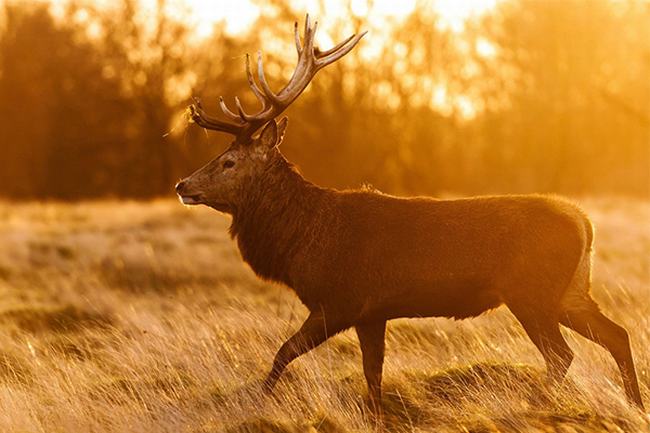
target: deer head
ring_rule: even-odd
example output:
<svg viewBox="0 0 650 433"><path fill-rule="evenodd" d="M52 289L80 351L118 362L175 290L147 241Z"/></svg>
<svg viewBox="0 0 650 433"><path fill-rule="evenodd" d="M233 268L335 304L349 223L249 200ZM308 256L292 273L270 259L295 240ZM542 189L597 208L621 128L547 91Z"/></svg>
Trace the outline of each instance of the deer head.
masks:
<svg viewBox="0 0 650 433"><path fill-rule="evenodd" d="M286 116L278 123L274 120L301 94L318 71L341 58L351 51L365 34L353 35L327 51L321 51L313 45L318 22L311 26L308 14L305 21L303 40L301 44L297 21L294 25L294 36L298 59L296 68L289 81L284 88L277 93L272 91L265 78L261 53L258 51L257 66L259 87L251 72L250 57L246 54L246 72L250 88L261 104L261 109L256 114L249 114L245 112L239 99L235 98L237 112L230 111L221 96L219 105L228 121L221 120L206 113L198 99L189 107L191 120L203 128L229 133L235 137L227 150L191 175L176 184L176 191L183 203L191 205L204 204L221 211L231 213L236 206L243 190L264 174L273 161L282 158L278 149L287 125ZM263 130L257 137L253 135L263 126Z"/></svg>

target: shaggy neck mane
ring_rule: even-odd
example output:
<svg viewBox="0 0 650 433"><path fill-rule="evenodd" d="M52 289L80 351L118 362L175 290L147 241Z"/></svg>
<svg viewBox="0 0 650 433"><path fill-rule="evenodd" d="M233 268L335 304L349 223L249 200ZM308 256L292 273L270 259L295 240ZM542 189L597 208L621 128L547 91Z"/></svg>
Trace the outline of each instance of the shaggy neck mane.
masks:
<svg viewBox="0 0 650 433"><path fill-rule="evenodd" d="M230 233L237 241L243 258L260 277L284 283L290 285L289 268L293 258L313 233L314 218L326 195L326 191L306 181L286 159L280 157L273 162L262 176L245 190L241 191L241 200L234 212Z"/></svg>

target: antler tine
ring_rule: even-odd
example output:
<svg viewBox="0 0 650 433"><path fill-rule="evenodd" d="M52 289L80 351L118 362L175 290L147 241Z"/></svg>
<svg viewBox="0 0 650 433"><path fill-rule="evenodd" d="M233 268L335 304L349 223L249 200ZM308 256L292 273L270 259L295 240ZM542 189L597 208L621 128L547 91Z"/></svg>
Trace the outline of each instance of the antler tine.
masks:
<svg viewBox="0 0 650 433"><path fill-rule="evenodd" d="M310 24L310 20L309 15L307 12L305 19L304 32L303 36L304 40L304 45L306 45L306 43L309 33L311 25Z"/></svg>
<svg viewBox="0 0 650 433"><path fill-rule="evenodd" d="M331 54L336 51L338 50L345 45L357 35L355 34L354 34L349 37L329 50L323 51L319 53L318 58L321 58Z"/></svg>
<svg viewBox="0 0 650 433"><path fill-rule="evenodd" d="M253 92L258 100L262 105L261 111L264 111L267 107L268 102L257 85L252 74L250 66L250 56L247 52L246 57L246 68L247 78L250 86Z"/></svg>
<svg viewBox="0 0 650 433"><path fill-rule="evenodd" d="M219 104L222 111L229 119L237 122L241 122L242 119L236 114L229 109L225 103L224 99L221 95L219 98Z"/></svg>
<svg viewBox="0 0 650 433"><path fill-rule="evenodd" d="M258 74L259 80L265 95L270 100L273 105L279 106L280 102L277 97L271 89L267 82L265 78L261 51L258 51Z"/></svg>
<svg viewBox="0 0 650 433"><path fill-rule="evenodd" d="M304 49L309 57L313 57L313 53L314 41L316 32L318 25L318 21L314 21L314 25L312 29L311 27L309 34L309 37L305 36Z"/></svg>
<svg viewBox="0 0 650 433"><path fill-rule="evenodd" d="M294 37L296 48L296 49L298 56L300 56L302 52L301 44L300 41L300 37L298 27L298 23L296 20L294 23Z"/></svg>
<svg viewBox="0 0 650 433"><path fill-rule="evenodd" d="M237 125L224 122L209 115L204 112L199 98L193 97L194 103L189 106L191 120L200 126L207 129L215 130L229 133L235 135L239 135L244 129L244 125Z"/></svg>
<svg viewBox="0 0 650 433"><path fill-rule="evenodd" d="M351 42L347 45L342 46L339 50L335 51L327 56L319 57L316 61L316 66L318 70L334 62L344 56L352 50L358 43L361 39L367 32L366 31L358 35L355 35L351 40Z"/></svg>
<svg viewBox="0 0 650 433"><path fill-rule="evenodd" d="M255 120L255 115L252 116L245 113L245 112L238 97L235 97L235 103L238 110L239 116L243 121L248 122ZM264 107L262 109L258 114L262 113L264 111Z"/></svg>
<svg viewBox="0 0 650 433"><path fill-rule="evenodd" d="M318 29L318 21L314 21L314 27L311 32L311 39L309 40L310 44L309 45L309 55L312 56L314 55L314 41L316 38L316 29Z"/></svg>

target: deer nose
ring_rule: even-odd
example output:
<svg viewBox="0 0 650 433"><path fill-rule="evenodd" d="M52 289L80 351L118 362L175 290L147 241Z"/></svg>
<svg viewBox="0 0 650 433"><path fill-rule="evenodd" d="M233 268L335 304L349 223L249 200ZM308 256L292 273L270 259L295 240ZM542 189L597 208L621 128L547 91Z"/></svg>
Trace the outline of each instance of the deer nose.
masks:
<svg viewBox="0 0 650 433"><path fill-rule="evenodd" d="M180 181L176 184L175 189L176 193L180 194L184 188L185 187L185 183L184 181Z"/></svg>

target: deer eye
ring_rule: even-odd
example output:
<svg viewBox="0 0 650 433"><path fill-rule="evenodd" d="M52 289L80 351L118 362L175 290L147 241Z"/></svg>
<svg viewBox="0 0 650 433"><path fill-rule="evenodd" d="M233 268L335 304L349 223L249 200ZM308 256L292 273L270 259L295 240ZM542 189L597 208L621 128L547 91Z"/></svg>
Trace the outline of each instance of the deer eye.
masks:
<svg viewBox="0 0 650 433"><path fill-rule="evenodd" d="M223 167L226 169L233 167L235 164L235 162L231 160L227 160L223 163Z"/></svg>

